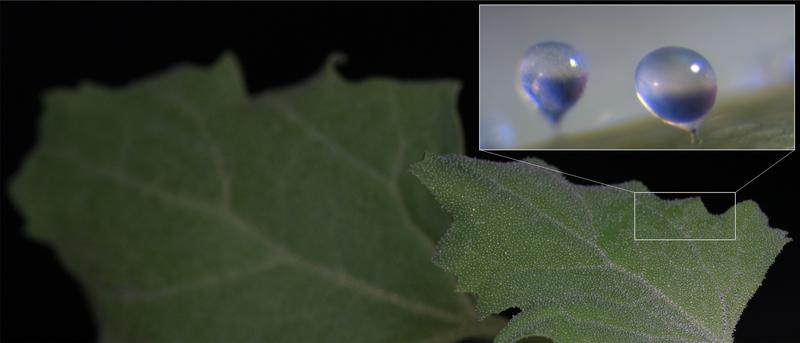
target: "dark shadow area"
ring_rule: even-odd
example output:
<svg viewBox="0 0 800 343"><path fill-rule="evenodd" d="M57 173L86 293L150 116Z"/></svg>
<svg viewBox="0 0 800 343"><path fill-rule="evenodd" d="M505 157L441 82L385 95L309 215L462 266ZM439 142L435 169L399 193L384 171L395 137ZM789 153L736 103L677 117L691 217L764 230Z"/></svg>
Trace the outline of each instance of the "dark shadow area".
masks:
<svg viewBox="0 0 800 343"><path fill-rule="evenodd" d="M4 200L2 204L3 210L2 245L0 251L2 262L2 279L0 317L2 324L2 342L85 342L95 340L97 332L84 291L59 260L50 248L34 241L23 235L21 229L21 219L10 207L8 202ZM7 191L4 183L2 188L4 197Z"/></svg>
<svg viewBox="0 0 800 343"><path fill-rule="evenodd" d="M521 309L517 307L512 307L501 312L499 315L505 318L510 320L512 317L520 313Z"/></svg>
<svg viewBox="0 0 800 343"><path fill-rule="evenodd" d="M662 199L668 200L677 199L683 199L700 197L706 209L709 213L717 215L722 214L733 207L734 203L734 194L730 193L655 193L655 195Z"/></svg>

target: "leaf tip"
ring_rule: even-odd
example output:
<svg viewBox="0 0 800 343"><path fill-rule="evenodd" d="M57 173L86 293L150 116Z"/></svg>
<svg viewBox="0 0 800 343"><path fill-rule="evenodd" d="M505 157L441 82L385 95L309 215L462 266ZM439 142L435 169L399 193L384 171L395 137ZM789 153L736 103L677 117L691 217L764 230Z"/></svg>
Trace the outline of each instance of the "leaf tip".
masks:
<svg viewBox="0 0 800 343"><path fill-rule="evenodd" d="M328 76L336 77L340 77L340 74L337 68L345 64L349 61L349 56L345 53L341 51L334 51L326 58L323 67L323 73Z"/></svg>
<svg viewBox="0 0 800 343"><path fill-rule="evenodd" d="M213 64L215 67L225 69L236 68L237 70L241 64L239 59L237 55L232 51L224 51L217 59Z"/></svg>
<svg viewBox="0 0 800 343"><path fill-rule="evenodd" d="M327 58L325 62L326 66L331 68L333 67L340 66L348 62L349 58L347 54L338 50L331 53Z"/></svg>
<svg viewBox="0 0 800 343"><path fill-rule="evenodd" d="M228 82L232 85L236 85L235 89L239 92L243 94L247 93L244 78L244 74L241 61L237 55L232 51L224 51L212 64L208 69L214 74L221 78L224 82Z"/></svg>
<svg viewBox="0 0 800 343"><path fill-rule="evenodd" d="M762 209L760 205L752 199L749 199L738 203L737 202L736 206L740 214L747 213L754 215L759 225L767 227L770 233L781 240L784 245L793 241L788 232L772 226L769 223L769 219Z"/></svg>

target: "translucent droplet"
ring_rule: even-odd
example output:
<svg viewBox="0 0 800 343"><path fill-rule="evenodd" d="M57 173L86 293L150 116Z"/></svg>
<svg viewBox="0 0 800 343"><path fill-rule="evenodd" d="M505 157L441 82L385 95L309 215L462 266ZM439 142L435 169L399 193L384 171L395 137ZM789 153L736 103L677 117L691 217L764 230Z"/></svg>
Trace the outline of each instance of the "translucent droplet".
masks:
<svg viewBox="0 0 800 343"><path fill-rule="evenodd" d="M635 74L635 86L638 98L647 110L660 119L667 123L690 131L694 141L697 129L705 116L713 106L717 90L717 84L714 72L709 62L700 54L690 49L679 47L664 47L651 52L644 57L637 66Z"/></svg>
<svg viewBox="0 0 800 343"><path fill-rule="evenodd" d="M559 42L543 42L534 45L527 50L520 64L520 76L521 88L527 98L534 104L553 126L557 126L566 111L574 105L581 96L587 82L588 72L582 56L574 49L567 44Z"/></svg>

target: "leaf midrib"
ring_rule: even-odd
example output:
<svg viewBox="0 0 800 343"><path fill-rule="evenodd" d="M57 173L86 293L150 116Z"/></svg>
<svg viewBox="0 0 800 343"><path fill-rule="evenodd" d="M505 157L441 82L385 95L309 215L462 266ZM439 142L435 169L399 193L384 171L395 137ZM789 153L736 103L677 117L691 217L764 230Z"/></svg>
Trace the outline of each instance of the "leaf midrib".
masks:
<svg viewBox="0 0 800 343"><path fill-rule="evenodd" d="M407 206L403 200L397 185L397 179L402 171L401 167L401 163L395 163L395 168L390 175L385 175L365 161L351 153L335 140L330 138L306 121L303 116L298 113L287 104L276 98L268 98L272 101L262 101L263 104L274 109L289 122L297 126L302 129L308 139L316 142L325 147L331 152L343 158L354 165L368 176L383 185L385 189L396 203L401 211L403 223L409 229L419 242L423 244L428 250L432 252L434 248L434 243L411 217ZM398 154L395 158L402 161L402 155L405 150L405 141L401 140Z"/></svg>
<svg viewBox="0 0 800 343"><path fill-rule="evenodd" d="M128 177L123 170L108 170L95 166L69 152L42 146L43 153L72 163L80 167L87 175L103 177L119 185L193 211L197 211L218 217L223 219L234 227L254 235L275 254L274 259L260 262L252 268L242 268L251 272L228 273L239 277L259 272L266 272L281 264L287 265L303 269L358 293L372 297L397 306L414 313L453 323L462 323L471 319L470 314L471 309L463 296L459 299L466 312L462 314L456 314L431 305L409 299L356 278L351 275L305 259L277 243L254 225L243 218L231 207L230 179L225 167L224 157L218 145L212 140L205 123L206 112L194 106L184 98L180 92L168 93L148 90L148 94L176 106L193 125L207 149L220 184L220 198L218 204L207 203L188 197L171 193L152 185ZM428 250L432 251L434 246L431 240L414 221L399 191L397 180L402 170L402 160L407 144L401 135L392 175L385 175L350 152L338 143L311 125L289 105L274 97L269 97L269 101L260 102L275 110L289 122L301 128L307 138L325 147L331 152L347 161L368 176L383 184L393 201L397 203L404 224ZM182 285L207 285L209 280L227 280L231 278L224 275L214 275L168 287L173 291L163 290L153 292L171 296L196 287ZM153 297L145 294L151 292L135 292L139 295L132 298L148 299ZM257 268L263 264L269 265L269 268Z"/></svg>
<svg viewBox="0 0 800 343"><path fill-rule="evenodd" d="M434 248L434 240L427 235L413 218L399 190L398 181L403 169L404 155L408 144L401 129L397 135L397 150L395 154L393 167L389 176L385 175L368 163L351 152L336 141L309 123L305 118L289 104L277 97L265 97L257 100L260 104L273 109L277 112L288 122L295 125L301 129L307 138L321 145L338 156L349 162L374 180L382 184L398 207L404 224L416 238L428 251L432 252ZM154 91L147 92L154 97L176 105L194 125L204 143L208 148L216 171L220 181L221 197L220 201L222 206L233 212L230 202L231 195L229 175L225 167L224 157L219 147L210 136L206 127L205 116L209 113L194 106L184 98L181 92L169 93ZM387 92L391 103L389 107L390 117L400 129L399 120L398 104L395 92ZM465 296L459 296L458 300L466 316L470 318L472 311L472 306Z"/></svg>
<svg viewBox="0 0 800 343"><path fill-rule="evenodd" d="M415 314L421 315L451 323L463 323L468 318L463 315L456 314L419 301L412 300L359 279L345 272L330 269L326 266L306 259L277 243L251 223L231 209L208 203L189 197L172 193L152 185L131 178L120 171L109 170L95 166L67 151L41 145L40 152L44 155L76 166L88 176L107 180L120 187L135 191L144 195L156 198L164 202L187 210L191 212L199 212L219 218L228 223L232 227L252 235L271 250L277 263L302 269L357 293L391 304ZM272 270L268 268L260 272ZM266 263L262 260L259 264Z"/></svg>
<svg viewBox="0 0 800 343"><path fill-rule="evenodd" d="M561 317L568 321L572 321L579 324L583 322L605 327L609 329L631 334L650 339L656 339L669 340L681 343L705 343L702 341L686 341L685 337L672 336L654 335L640 332L627 328L606 323L601 321L590 319L580 318L569 312L559 309L560 310L556 313L540 316L532 320L527 324L531 325L536 323L540 323L556 319L556 318Z"/></svg>

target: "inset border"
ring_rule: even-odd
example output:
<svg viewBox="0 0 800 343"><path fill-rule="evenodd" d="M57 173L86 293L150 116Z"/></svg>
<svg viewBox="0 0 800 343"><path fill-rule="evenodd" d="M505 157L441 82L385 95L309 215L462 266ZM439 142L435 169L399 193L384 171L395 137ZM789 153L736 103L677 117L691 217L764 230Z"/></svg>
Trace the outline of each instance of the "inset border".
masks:
<svg viewBox="0 0 800 343"><path fill-rule="evenodd" d="M794 152L796 149L796 140L797 136L796 123L796 79L792 81L792 85L795 92L793 95L793 145L789 148L534 148L524 148L520 147L508 148L495 148L489 147L485 148L481 147L480 130L481 123L480 118L481 98L479 89L478 100L478 104L479 112L475 119L477 122L478 131L477 149L484 152L495 151L501 152L506 151L783 151ZM480 68L481 53L481 8L498 7L613 7L716 7L773 7L784 6L794 10L797 5L793 4L732 4L661 4L657 3L653 4L593 4L589 3L585 4L479 4L477 12L478 30L478 64ZM478 73L478 84L481 84L480 77L480 73Z"/></svg>

